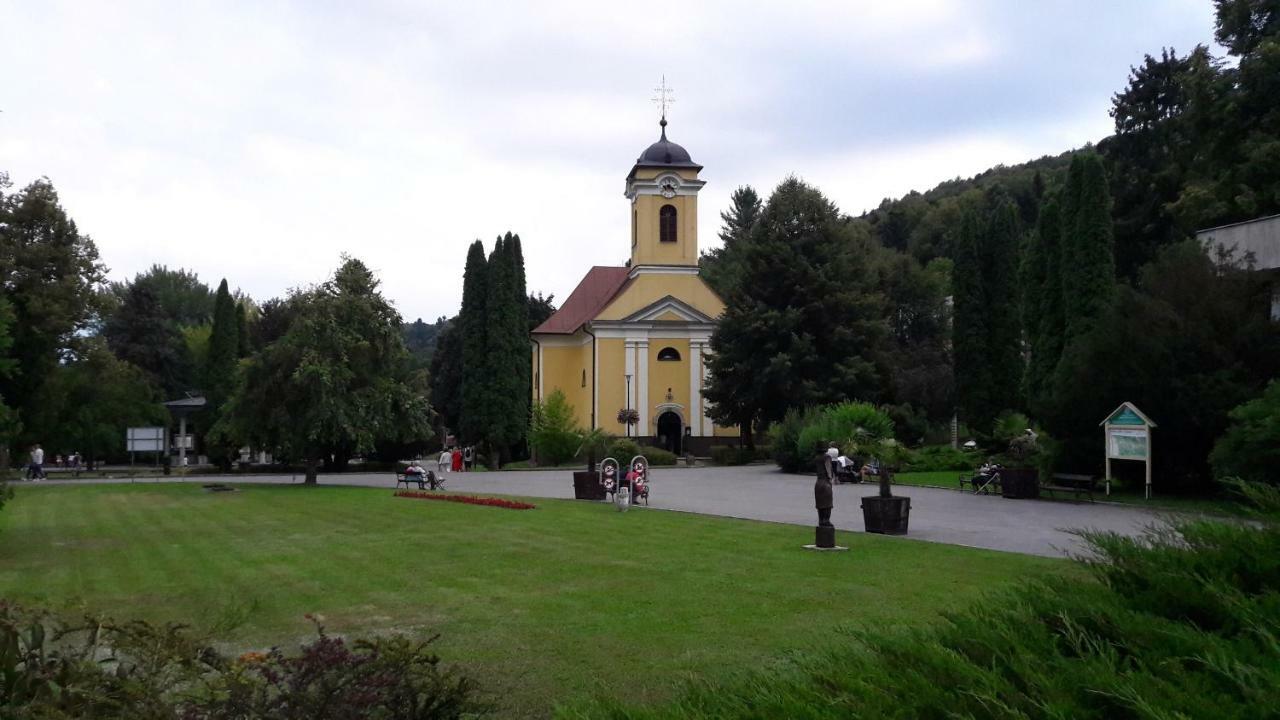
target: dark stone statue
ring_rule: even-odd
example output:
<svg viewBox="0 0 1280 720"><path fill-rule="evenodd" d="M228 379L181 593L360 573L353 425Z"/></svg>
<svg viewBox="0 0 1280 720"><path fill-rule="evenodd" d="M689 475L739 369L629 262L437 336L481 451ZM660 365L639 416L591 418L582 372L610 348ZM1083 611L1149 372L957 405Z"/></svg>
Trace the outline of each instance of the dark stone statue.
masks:
<svg viewBox="0 0 1280 720"><path fill-rule="evenodd" d="M830 518L833 507L833 472L830 458L824 453L815 459L816 469L816 480L814 488L815 500L815 506L819 514L819 524L823 526L831 526Z"/></svg>

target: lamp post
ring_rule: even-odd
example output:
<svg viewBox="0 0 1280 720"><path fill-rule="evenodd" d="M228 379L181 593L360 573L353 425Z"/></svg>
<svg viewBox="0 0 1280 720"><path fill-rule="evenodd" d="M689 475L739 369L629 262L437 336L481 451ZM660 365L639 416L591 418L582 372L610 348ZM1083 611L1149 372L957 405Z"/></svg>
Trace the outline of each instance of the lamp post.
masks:
<svg viewBox="0 0 1280 720"><path fill-rule="evenodd" d="M630 437L631 424L629 421L629 414L631 402L631 396L630 391L632 375L630 374L625 374L626 388L626 409L628 412L628 421L626 425L626 436Z"/></svg>

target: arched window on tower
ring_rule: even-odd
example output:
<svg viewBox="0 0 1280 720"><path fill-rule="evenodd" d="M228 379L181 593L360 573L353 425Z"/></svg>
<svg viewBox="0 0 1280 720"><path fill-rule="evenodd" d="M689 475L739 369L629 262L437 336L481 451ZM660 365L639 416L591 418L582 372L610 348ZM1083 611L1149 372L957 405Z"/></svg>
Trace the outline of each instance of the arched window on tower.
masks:
<svg viewBox="0 0 1280 720"><path fill-rule="evenodd" d="M657 361L680 361L681 357L678 351L672 347L664 347L657 353Z"/></svg>
<svg viewBox="0 0 1280 720"><path fill-rule="evenodd" d="M669 242L673 243L677 241L677 209L672 205L668 204L662 206L659 212L659 219L660 241L665 243Z"/></svg>

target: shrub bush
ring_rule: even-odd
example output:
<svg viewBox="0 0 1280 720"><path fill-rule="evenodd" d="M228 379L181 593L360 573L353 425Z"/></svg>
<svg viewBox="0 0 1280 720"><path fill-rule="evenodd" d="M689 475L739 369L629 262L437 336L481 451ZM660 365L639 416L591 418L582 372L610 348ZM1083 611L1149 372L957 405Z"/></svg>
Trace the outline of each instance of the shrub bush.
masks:
<svg viewBox="0 0 1280 720"><path fill-rule="evenodd" d="M0 717L58 720L143 718L197 720L259 718L335 720L362 717L414 720L472 717L487 710L478 700L475 682L444 667L428 647L434 639L416 640L398 636L348 642L327 635L317 622L317 639L303 646L298 655L287 655L278 649L231 658L222 655L178 625L155 626L139 621L122 624L91 618L78 625L68 625L45 613L0 602L0 677L4 678L0 702Z"/></svg>
<svg viewBox="0 0 1280 720"><path fill-rule="evenodd" d="M1240 719L1274 716L1280 700L1280 614L1276 610L1280 592L1280 490L1261 485L1245 491L1269 507L1270 520L1255 524L1185 519L1137 538L1105 533L1082 533L1092 552L1082 562L1093 581L1071 572L1028 584L949 615L938 626L859 633L834 650L794 655L748 676L723 683L693 682L669 705L641 709L611 705L583 710L581 716L627 718L737 718L802 717L813 720L855 717L930 718L1209 718Z"/></svg>
<svg viewBox="0 0 1280 720"><path fill-rule="evenodd" d="M1238 406L1229 413L1231 423L1227 431L1216 443L1210 456L1211 467L1219 477L1236 476L1249 480L1280 485L1280 380L1272 380L1261 397Z"/></svg>
<svg viewBox="0 0 1280 720"><path fill-rule="evenodd" d="M674 466L677 462L677 455L664 449L651 446L641 446L639 454L645 456L651 466Z"/></svg>
<svg viewBox="0 0 1280 720"><path fill-rule="evenodd" d="M858 452L858 445L893 438L894 425L888 415L869 403L847 402L820 408L800 432L796 442L796 453L807 463L819 447L825 447L833 441L845 452Z"/></svg>
<svg viewBox="0 0 1280 720"><path fill-rule="evenodd" d="M636 442L627 438L618 438L613 441L608 450L605 456L615 458L620 464L625 465L635 456L641 453L641 448Z"/></svg>
<svg viewBox="0 0 1280 720"><path fill-rule="evenodd" d="M574 418L574 407L568 403L563 391L557 389L550 393L545 400L534 404L532 410L528 440L540 464L553 466L560 465L573 460L581 442L581 433Z"/></svg>
<svg viewBox="0 0 1280 720"><path fill-rule="evenodd" d="M787 411L783 419L770 427L770 443L773 450L773 458L783 472L798 472L804 466L810 463L812 452L802 453L796 452L800 433L818 411L812 408L794 408Z"/></svg>
<svg viewBox="0 0 1280 720"><path fill-rule="evenodd" d="M903 472L957 471L970 470L974 468L979 459L974 455L961 450L952 448L948 445L939 445L920 448L909 452L901 470Z"/></svg>
<svg viewBox="0 0 1280 720"><path fill-rule="evenodd" d="M718 465L727 466L737 466L749 464L757 459L758 453L744 447L726 446L715 446L711 448L712 462Z"/></svg>

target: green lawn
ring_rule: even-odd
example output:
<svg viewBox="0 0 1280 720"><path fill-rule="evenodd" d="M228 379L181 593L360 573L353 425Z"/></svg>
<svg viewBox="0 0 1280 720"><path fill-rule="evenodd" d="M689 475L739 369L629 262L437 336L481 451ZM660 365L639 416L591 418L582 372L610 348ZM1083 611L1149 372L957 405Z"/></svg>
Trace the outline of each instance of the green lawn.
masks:
<svg viewBox="0 0 1280 720"><path fill-rule="evenodd" d="M897 473L893 475L893 482L898 485L919 486L934 486L954 489L958 487L957 480L963 471L929 471L921 472Z"/></svg>
<svg viewBox="0 0 1280 720"><path fill-rule="evenodd" d="M517 511L392 497L386 489L245 485L239 493L209 494L195 485L22 486L0 515L0 597L71 611L105 612L119 618L190 622L234 650L293 645L311 634L304 613L320 613L331 632L438 632L440 655L469 669L509 714L546 715L558 699L623 692L638 702L667 696L675 681L752 667L794 649L820 647L840 631L875 625L925 622L1013 579L1067 569L1063 561L858 534L839 535L852 552L820 555L799 548L813 536L810 528L638 509L622 515L606 504L537 500L537 510ZM623 685L616 672L637 678Z"/></svg>

